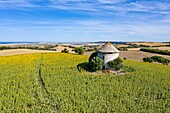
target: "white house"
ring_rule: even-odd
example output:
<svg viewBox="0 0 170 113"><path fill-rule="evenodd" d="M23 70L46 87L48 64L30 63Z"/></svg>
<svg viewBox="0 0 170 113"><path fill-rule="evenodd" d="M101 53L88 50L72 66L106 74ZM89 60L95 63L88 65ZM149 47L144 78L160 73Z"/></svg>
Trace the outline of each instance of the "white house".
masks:
<svg viewBox="0 0 170 113"><path fill-rule="evenodd" d="M119 51L109 42L107 42L103 47L98 50L98 57L104 60L104 66L105 70L107 68L109 68L107 63L110 61L111 61L119 57Z"/></svg>

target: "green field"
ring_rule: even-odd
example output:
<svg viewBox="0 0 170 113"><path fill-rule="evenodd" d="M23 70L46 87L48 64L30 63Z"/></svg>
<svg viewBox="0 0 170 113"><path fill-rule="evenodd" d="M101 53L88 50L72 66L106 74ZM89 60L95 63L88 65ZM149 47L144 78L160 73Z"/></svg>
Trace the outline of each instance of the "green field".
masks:
<svg viewBox="0 0 170 113"><path fill-rule="evenodd" d="M123 65L132 67L136 70L123 76L111 75L112 74L104 75L105 74L99 75L84 71L80 73L77 69L77 65L80 63L87 62L88 60L88 56L74 55L70 54L58 53L45 53L43 54L33 54L13 56L4 57L0 57L0 112L10 112L14 113L23 112L35 113L40 112L42 113L53 112L69 113L76 112L109 112L113 113L114 112L121 113L125 112L134 113L170 113L170 66L166 66L161 64L153 64L141 62L125 60Z"/></svg>

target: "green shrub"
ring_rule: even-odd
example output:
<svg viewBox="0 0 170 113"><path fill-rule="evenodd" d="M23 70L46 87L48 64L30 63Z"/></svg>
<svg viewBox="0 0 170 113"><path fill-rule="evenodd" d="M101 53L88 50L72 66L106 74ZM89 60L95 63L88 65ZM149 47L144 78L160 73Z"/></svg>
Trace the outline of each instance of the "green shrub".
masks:
<svg viewBox="0 0 170 113"><path fill-rule="evenodd" d="M96 47L92 50L94 51L98 51L97 47Z"/></svg>
<svg viewBox="0 0 170 113"><path fill-rule="evenodd" d="M112 68L117 69L115 70L119 70L123 68L123 63L122 65L123 62L121 58L116 58L116 59L108 62L108 65Z"/></svg>
<svg viewBox="0 0 170 113"><path fill-rule="evenodd" d="M89 61L89 64L91 71L95 71L100 70L103 68L104 62L103 60L96 56L97 57L93 57L91 61L90 63Z"/></svg>
<svg viewBox="0 0 170 113"><path fill-rule="evenodd" d="M127 47L122 47L118 48L118 50L123 51L128 51Z"/></svg>
<svg viewBox="0 0 170 113"><path fill-rule="evenodd" d="M151 62L149 63L153 62L156 62L161 63L165 65L168 65L170 62L170 60L162 57L160 56L154 56L152 57L148 58L150 57L144 58L143 57L143 61L146 62Z"/></svg>
<svg viewBox="0 0 170 113"><path fill-rule="evenodd" d="M130 45L126 48L139 48L140 46L136 44L131 44L133 45Z"/></svg>
<svg viewBox="0 0 170 113"><path fill-rule="evenodd" d="M150 58L152 59L156 62L163 63L161 64L168 65L170 62L170 60L162 57L160 56L154 56Z"/></svg>
<svg viewBox="0 0 170 113"><path fill-rule="evenodd" d="M84 54L85 49L82 47L77 47L77 49L76 47L74 51L80 55Z"/></svg>
<svg viewBox="0 0 170 113"><path fill-rule="evenodd" d="M69 53L69 49L68 51L66 48L60 52L64 53Z"/></svg>
<svg viewBox="0 0 170 113"><path fill-rule="evenodd" d="M89 71L90 71L89 68L89 63L87 62L83 62L85 63L81 63L77 65L77 70L78 68L79 72L83 72L84 70Z"/></svg>
<svg viewBox="0 0 170 113"><path fill-rule="evenodd" d="M148 45L144 45L140 44L140 47L151 47Z"/></svg>
<svg viewBox="0 0 170 113"><path fill-rule="evenodd" d="M148 58L143 58L143 61L146 62L152 63L154 60L152 58L146 57Z"/></svg>

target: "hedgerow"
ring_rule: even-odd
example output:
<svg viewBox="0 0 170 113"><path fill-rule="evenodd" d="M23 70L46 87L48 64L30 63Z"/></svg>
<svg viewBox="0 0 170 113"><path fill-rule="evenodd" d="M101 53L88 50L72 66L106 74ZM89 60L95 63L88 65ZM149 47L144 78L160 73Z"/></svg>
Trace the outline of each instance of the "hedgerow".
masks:
<svg viewBox="0 0 170 113"><path fill-rule="evenodd" d="M143 48L139 50L142 51L154 53L165 55L170 55L170 51L166 50L153 49L147 48Z"/></svg>
<svg viewBox="0 0 170 113"><path fill-rule="evenodd" d="M143 58L144 63L145 62L151 62L149 63L153 62L156 62L161 63L165 65L168 65L170 62L170 60L162 57L160 56L151 56L153 57L149 57Z"/></svg>

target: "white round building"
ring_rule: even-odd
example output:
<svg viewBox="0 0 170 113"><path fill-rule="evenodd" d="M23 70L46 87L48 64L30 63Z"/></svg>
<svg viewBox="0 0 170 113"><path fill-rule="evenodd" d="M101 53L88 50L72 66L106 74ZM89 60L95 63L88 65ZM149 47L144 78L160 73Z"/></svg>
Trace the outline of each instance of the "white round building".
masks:
<svg viewBox="0 0 170 113"><path fill-rule="evenodd" d="M104 67L105 69L109 68L108 63L107 65L108 62L113 60L119 57L119 51L109 42L107 42L103 47L98 50L98 57L104 60Z"/></svg>

